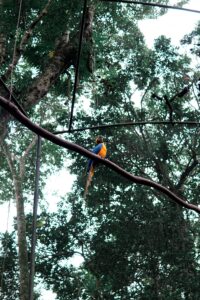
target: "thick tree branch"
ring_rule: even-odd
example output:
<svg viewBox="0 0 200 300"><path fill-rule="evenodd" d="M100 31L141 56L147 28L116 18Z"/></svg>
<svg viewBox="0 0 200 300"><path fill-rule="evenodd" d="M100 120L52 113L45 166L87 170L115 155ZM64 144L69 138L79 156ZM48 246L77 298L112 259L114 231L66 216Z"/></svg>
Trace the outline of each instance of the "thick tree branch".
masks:
<svg viewBox="0 0 200 300"><path fill-rule="evenodd" d="M22 38L19 46L17 49L12 62L9 66L6 72L2 77L2 78L7 79L10 77L11 73L16 66L24 51L27 43L28 43L30 37L32 36L33 30L35 27L39 22L47 13L48 8L52 0L48 0L47 4L46 5L43 10L39 13L35 20L31 23L29 27L24 34ZM3 111L2 113L0 110L1 121L3 117L3 121L0 127L0 135L2 135L2 132L3 131L5 131L7 122L8 122L9 118L8 114L7 114ZM1 81L0 84L0 95L6 98L10 97L10 93L9 89L5 87L5 85L3 81ZM2 139L4 138L1 136L1 140Z"/></svg>
<svg viewBox="0 0 200 300"><path fill-rule="evenodd" d="M57 43L53 58L49 62L49 63L43 73L38 76L30 87L27 91L25 95L23 106L25 109L29 109L33 105L39 102L41 98L45 96L53 84L54 84L61 73L66 70L72 65L75 65L76 56L78 39L78 34L74 35L69 42L69 35L66 31L61 37ZM84 41L88 41L91 42L92 32L92 25L94 14L94 7L92 6L87 8L83 37ZM0 116L1 120L0 131L0 136L2 136L2 132L6 132L6 127L10 117L8 113L1 109L0 110ZM0 95L7 99L10 97L10 93L8 89L6 90L1 81L0 86ZM50 0L49 0L46 6L46 11L44 7L44 9L38 17L38 18L45 14L49 4L50 4ZM23 50L24 48L26 39L28 38L28 34L25 33L24 38L25 39L21 42ZM33 28L39 20L37 19L33 22L35 25L31 25L33 30Z"/></svg>
<svg viewBox="0 0 200 300"><path fill-rule="evenodd" d="M75 65L77 51L78 37L78 33L74 35L70 40L69 37L69 33L66 31L57 43L53 56L50 61L43 73L38 76L35 81L27 92L25 96L25 108L29 108L31 106L36 104L41 98L45 96L51 87L56 81L60 74L67 70L71 65ZM94 7L87 7L83 32L83 40L91 42L92 29L92 25L94 14Z"/></svg>
<svg viewBox="0 0 200 300"><path fill-rule="evenodd" d="M153 188L166 195L171 199L180 205L184 207L195 211L200 214L200 209L197 205L190 204L182 199L165 187L157 183L139 176L135 176L129 173L123 169L121 167L106 159L103 159L82 147L74 143L70 142L58 137L57 136L35 124L21 113L16 106L4 98L0 96L0 104L3 108L7 110L19 121L28 128L35 133L57 145L69 150L73 151L82 155L89 158L94 159L100 163L111 169L125 178L137 184L148 186Z"/></svg>
<svg viewBox="0 0 200 300"><path fill-rule="evenodd" d="M25 101L24 105L25 109L29 109L32 106L36 104L46 95L50 88L56 81L61 73L65 70L67 70L70 66L74 64L74 61L76 53L76 47L73 46L75 45L63 43L61 48L63 52L55 52L56 54L55 55L49 63L43 73L39 75L28 90L25 96Z"/></svg>

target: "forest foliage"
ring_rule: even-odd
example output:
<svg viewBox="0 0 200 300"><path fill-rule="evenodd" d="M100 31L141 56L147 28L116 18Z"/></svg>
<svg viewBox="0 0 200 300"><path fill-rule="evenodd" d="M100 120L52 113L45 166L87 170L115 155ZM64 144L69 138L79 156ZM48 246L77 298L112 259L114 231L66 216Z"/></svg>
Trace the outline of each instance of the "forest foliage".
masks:
<svg viewBox="0 0 200 300"><path fill-rule="evenodd" d="M156 190L131 183L105 166L98 165L86 199L83 198L86 179L87 159L79 154L68 151L42 139L42 148L40 178L40 210L37 222L36 270L35 285L42 284L45 288L54 292L58 300L77 299L199 299L200 280L199 250L199 221L196 213L184 209ZM164 8L90 0L87 7L75 102L75 107L71 133L63 133L62 137L88 149L93 148L96 135L103 135L109 152L107 158L131 173L154 181L161 184L191 204L199 205L200 160L199 129L199 110L200 102L198 80L200 76L199 67L193 63L199 59L200 25L183 37L181 43L191 47L191 56L181 53L178 48L173 46L169 38L161 36L155 40L153 48L149 49L145 43L145 39L138 26L138 21L147 18L156 18L167 12ZM0 42L0 76L32 121L52 132L68 129L73 93L83 1L50 0L28 1L0 0L1 23ZM28 300L28 283L25 279L29 273L32 227L32 215L25 210L32 202L35 180L35 161L37 137L0 107L1 122L0 127L0 202L16 202L17 212L13 232L1 234L0 270L2 299ZM58 208L54 213L48 211L46 196L43 192L49 175L61 170L66 163L68 171L76 176L71 192L59 199ZM95 130L76 131L75 129L106 124L124 123L141 122L138 126L119 126ZM0 81L0 96L9 99L9 93ZM77 268L71 263L74 257L81 258L81 264ZM197 122L192 125L176 124L174 122ZM40 299L40 292L35 288L35 299ZM156 122L161 124L141 124L147 121ZM184 5L188 1L177 1L177 5ZM89 108L84 109L87 101ZM162 4L170 3L166 0Z"/></svg>

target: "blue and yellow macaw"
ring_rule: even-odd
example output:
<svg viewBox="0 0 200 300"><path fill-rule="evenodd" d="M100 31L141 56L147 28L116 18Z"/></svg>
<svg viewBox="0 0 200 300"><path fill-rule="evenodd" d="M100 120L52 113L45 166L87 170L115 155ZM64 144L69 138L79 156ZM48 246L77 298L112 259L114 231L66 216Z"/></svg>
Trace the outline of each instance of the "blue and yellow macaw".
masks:
<svg viewBox="0 0 200 300"><path fill-rule="evenodd" d="M99 137L97 137L96 141L96 145L92 151L94 153L98 155L102 158L105 158L107 153L107 149L105 144L103 143L103 139L100 135ZM93 161L95 160L90 159L88 163L87 172L87 173L91 173L93 177L94 173L94 169L97 163L97 162Z"/></svg>
<svg viewBox="0 0 200 300"><path fill-rule="evenodd" d="M107 149L105 144L103 143L103 139L100 135L96 140L96 145L92 150L92 152L98 155L102 158L105 158L107 153ZM89 186L91 182L92 178L94 174L94 170L97 163L95 160L90 159L88 163L87 170L88 177L87 180L85 190L84 197L86 196L88 189Z"/></svg>

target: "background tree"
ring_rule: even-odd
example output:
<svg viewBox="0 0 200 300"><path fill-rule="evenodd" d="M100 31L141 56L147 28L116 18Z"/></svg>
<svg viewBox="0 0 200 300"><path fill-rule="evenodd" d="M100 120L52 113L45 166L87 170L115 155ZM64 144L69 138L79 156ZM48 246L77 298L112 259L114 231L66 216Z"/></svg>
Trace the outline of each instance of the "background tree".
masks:
<svg viewBox="0 0 200 300"><path fill-rule="evenodd" d="M199 277L199 268L196 256L198 249L196 245L197 233L194 228L196 221L194 214L184 211L178 206L155 192L143 187L130 185L127 181L117 176L103 167L98 168L85 203L83 201L85 159L72 154L75 159L71 167L73 172L77 172L77 181L74 186L74 191L67 200L71 203L71 218L66 220L66 229L71 235L75 249L79 249L84 259L83 265L86 281L79 281L81 297L99 299L175 299L198 298L198 282L194 279ZM181 196L186 198L192 203L198 203L198 180L199 166L198 161L199 153L198 130L194 128L181 127L171 124L167 126L142 126L130 129L125 128L109 129L104 131L109 151L108 157L133 174L150 178L165 185ZM109 79L113 84L113 89L109 91L109 95L112 100L112 107L106 99L107 85L95 96L101 104L91 112L91 126L96 120L111 120L122 121L121 116L127 120L131 116L143 120L147 115L149 119L168 120L168 111L164 101L155 101L151 96L153 91L170 98L180 90L183 82L182 75L189 71L188 58L179 55L166 39L162 37L155 42L155 49L148 58L152 74L159 78L160 84L147 89L143 98L142 109L135 107L132 102L125 98L127 94L131 95L129 81L130 71L114 66L113 78L117 72L118 81ZM176 120L189 120L198 118L198 111L188 103L192 100L192 93L182 98L174 99L174 111ZM65 298L68 293L68 289L61 291L52 279L47 279L48 283L53 286L54 291L59 293L60 300ZM69 204L64 200L59 216L60 220L69 213ZM76 133L73 139L80 144L84 143L88 135ZM84 116L80 113L77 118L77 124L81 119L88 124L89 118ZM54 279L60 271L53 268L53 264L48 260L51 269L55 274ZM59 280L59 286L68 284L69 276L64 281ZM93 143L93 139L88 139L88 149ZM128 78L121 80L122 74ZM88 290L88 280L92 288ZM67 243L71 245L68 236ZM195 282L191 289L191 282ZM70 293L68 298L73 297ZM146 74L144 67L144 78ZM63 230L63 220L61 229Z"/></svg>
<svg viewBox="0 0 200 300"><path fill-rule="evenodd" d="M41 215L43 224L38 230L40 241L38 252L38 273L57 294L60 299L70 299L80 297L87 299L124 299L132 297L136 298L161 299L167 297L196 297L198 293L198 279L192 289L190 284L194 277L198 278L198 261L196 260L195 219L167 200L145 188L132 186L123 179L118 177L104 168L97 171L85 205L83 199L85 158L72 155L75 161L71 166L72 172L78 175L74 188L65 207L55 216ZM90 1L87 11L84 33L84 39L79 76L79 94L91 97L91 109L90 114L79 108L74 120L74 125L85 126L108 122L135 120L143 120L147 118L169 120L169 112L166 104L165 97L171 98L183 89L183 75L190 71L189 59L179 55L166 38L161 37L156 41L154 50L150 50L145 46L143 37L137 27L137 20L146 17L158 16L164 10L143 7ZM70 95L69 84L73 80L77 54L78 36L82 2L72 1L47 2L43 1L23 3L16 43L17 47L13 57L18 10L16 3L10 1L1 3L3 28L1 38L1 76L12 87L21 103L33 120L52 131L67 125L68 109L62 96ZM110 129L100 133L107 137L109 152L109 158L133 173L151 178L165 185L193 203L198 203L198 132L195 128L189 129L181 129L175 126L154 128L150 127ZM28 275L25 216L23 204L30 199L29 194L33 188L34 154L32 147L35 141L34 137L12 121L8 123L9 115L1 109L1 144L2 154L7 158L8 164L1 160L2 179L5 184L4 200L13 197L7 174L12 174L15 195L18 205L18 227L24 224L21 238L24 243L18 250L25 261L20 261L21 271L21 292L20 299L28 299L28 282L23 280ZM173 99L173 117L179 120L198 120L198 112L191 107L192 93L182 98ZM44 141L43 150L43 181L53 164L60 168L63 161L63 151ZM95 133L72 133L69 138L91 149ZM84 265L78 270L64 265L77 250L84 257ZM139 91L144 91L140 109L134 106L131 86L133 82ZM173 244L176 250L180 257L175 261L170 253ZM177 278L180 268L188 279L186 285L184 275ZM1 84L1 96L9 96ZM162 97L159 101L152 97L153 93Z"/></svg>
<svg viewBox="0 0 200 300"><path fill-rule="evenodd" d="M79 296L88 299L131 299L164 299L168 297L176 299L193 298L198 298L198 280L191 288L191 284L199 275L199 267L196 258L198 251L196 244L197 234L195 227L196 220L194 214L186 212L160 195L143 187L131 186L128 182L102 167L96 171L93 183L85 203L83 201L85 159L73 154L74 162L71 167L73 171L78 173L77 181L74 186L74 191L69 197L67 203L65 198L58 214L55 219L58 230L53 226L50 232L55 234L53 238L55 250L51 253L52 261L48 256L44 264L48 271L44 274L46 281L58 295L59 299L75 299ZM198 163L199 151L198 132L195 128L179 127L172 124L166 128L151 126L129 129L125 128L109 129L104 132L108 142L109 158L116 162L132 173L156 180L195 204L198 200L198 179L199 167ZM121 116L128 118L131 112L134 117L144 118L147 114L150 119L168 119L168 111L164 101L155 101L152 97L152 91L161 95L165 94L170 98L182 88L182 76L174 76L179 72L189 71L188 58L180 56L164 37L162 37L155 42L155 50L151 54L151 69L160 79L159 86L148 88L143 99L142 110L135 107L131 101L125 101L127 93L131 93L128 79L123 81L109 80L114 83L113 90L109 91L112 96L113 106L109 106L102 91L95 95L102 104L99 110L95 106L91 112L90 125L94 124L96 115L102 120L104 116L119 121ZM175 110L175 118L181 120L189 120L198 116L198 111L187 103L192 100L192 93L182 98L174 99ZM83 265L75 272L66 264L70 254L79 252L84 259ZM84 133L75 133L74 140L80 144L84 144L87 137ZM89 118L80 111L76 122L80 123L89 122ZM116 67L114 74L118 73L118 79L126 75L124 70ZM88 139L88 149L94 140ZM176 90L173 84L176 79ZM49 232L49 222L46 227Z"/></svg>
<svg viewBox="0 0 200 300"><path fill-rule="evenodd" d="M18 276L19 270L17 262L17 253L14 235L12 232L11 234L5 233L6 234L1 234L1 252L0 256L1 280L1 298L4 299L15 299L19 297L18 284Z"/></svg>

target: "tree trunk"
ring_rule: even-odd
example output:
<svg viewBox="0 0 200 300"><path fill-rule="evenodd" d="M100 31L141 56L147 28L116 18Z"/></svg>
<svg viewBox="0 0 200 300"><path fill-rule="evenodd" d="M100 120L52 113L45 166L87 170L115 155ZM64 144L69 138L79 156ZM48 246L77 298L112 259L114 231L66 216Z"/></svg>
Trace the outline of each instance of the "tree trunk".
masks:
<svg viewBox="0 0 200 300"><path fill-rule="evenodd" d="M36 142L36 137L33 137L33 139L25 150L23 154L20 159L15 157L10 153L8 145L5 142L1 141L0 145L1 145L9 167L13 182L14 195L16 200L17 220L18 247L19 272L19 284L20 300L29 300L29 275L28 260L28 256L26 236L26 221L24 207L24 201L23 197L22 184L24 179L25 169L25 162L31 150L34 146Z"/></svg>
<svg viewBox="0 0 200 300"><path fill-rule="evenodd" d="M21 181L18 177L14 179L15 193L16 200L17 216L17 222L18 244L18 249L19 269L20 273L19 277L20 295L20 300L28 300L29 285L29 281L28 260L27 248L26 235L26 223L24 209L24 202L23 198L21 185Z"/></svg>

